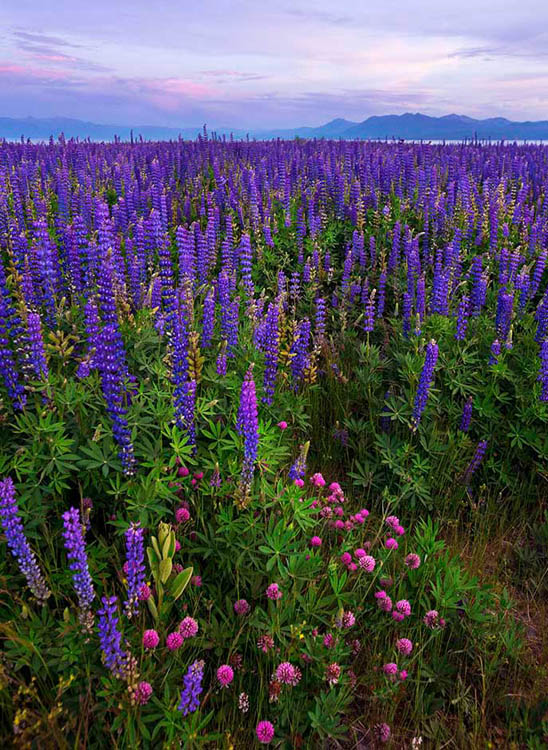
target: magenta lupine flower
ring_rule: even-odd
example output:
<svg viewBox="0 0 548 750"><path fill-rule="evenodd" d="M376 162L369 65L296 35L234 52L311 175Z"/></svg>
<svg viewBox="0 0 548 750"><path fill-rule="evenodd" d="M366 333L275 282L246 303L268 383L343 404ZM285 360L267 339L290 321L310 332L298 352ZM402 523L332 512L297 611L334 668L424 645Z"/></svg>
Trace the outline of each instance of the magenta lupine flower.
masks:
<svg viewBox="0 0 548 750"><path fill-rule="evenodd" d="M397 535L400 536L404 535L405 534L405 530L403 526L399 525L397 526L396 526L394 530Z"/></svg>
<svg viewBox="0 0 548 750"><path fill-rule="evenodd" d="M387 676L392 677L397 674L398 670L397 664L393 663L386 663L383 667L383 671Z"/></svg>
<svg viewBox="0 0 548 750"><path fill-rule="evenodd" d="M326 482L321 473L315 473L310 479L310 481L312 485L317 487L321 487L325 486Z"/></svg>
<svg viewBox="0 0 548 750"><path fill-rule="evenodd" d="M341 623L340 627L347 629L351 628L355 624L356 620L355 615L351 611L343 612L340 622Z"/></svg>
<svg viewBox="0 0 548 750"><path fill-rule="evenodd" d="M424 624L428 627L432 629L436 627L438 623L439 614L437 610L429 610L425 615L423 619Z"/></svg>
<svg viewBox="0 0 548 750"><path fill-rule="evenodd" d="M274 647L274 640L270 635L266 634L259 637L257 641L257 645L260 650L266 653Z"/></svg>
<svg viewBox="0 0 548 750"><path fill-rule="evenodd" d="M401 681L405 681L407 679L408 675L408 674L407 670L404 669L399 672L398 677Z"/></svg>
<svg viewBox="0 0 548 750"><path fill-rule="evenodd" d="M283 431L283 430L287 429L288 425L287 422L282 420L283 421L278 422L277 425L279 428L279 429Z"/></svg>
<svg viewBox="0 0 548 750"><path fill-rule="evenodd" d="M275 672L276 680L282 684L293 686L293 687L297 685L301 678L301 673L298 667L296 667L289 662L282 662L277 668Z"/></svg>
<svg viewBox="0 0 548 750"><path fill-rule="evenodd" d="M391 731L389 725L385 723L380 723L374 726L375 735L380 742L385 743L389 740L391 735Z"/></svg>
<svg viewBox="0 0 548 750"><path fill-rule="evenodd" d="M144 681L140 681L137 686L135 692L135 700L137 704L141 705L145 705L149 700L151 696L153 691L152 687L149 682Z"/></svg>
<svg viewBox="0 0 548 750"><path fill-rule="evenodd" d="M143 638L143 644L144 648L148 649L152 649L156 648L159 643L159 636L156 630L152 629L149 629L144 631Z"/></svg>
<svg viewBox="0 0 548 750"><path fill-rule="evenodd" d="M365 555L359 558L359 566L364 570L369 573L373 571L375 567L376 563L375 558L369 555Z"/></svg>
<svg viewBox="0 0 548 750"><path fill-rule="evenodd" d="M175 651L182 645L184 640L182 636L178 631L174 631L167 636L166 640L166 644L167 648L171 651Z"/></svg>
<svg viewBox="0 0 548 750"><path fill-rule="evenodd" d="M378 598L377 603L380 609L385 612L390 612L392 609L392 601L390 597L386 595L386 596L382 598Z"/></svg>
<svg viewBox="0 0 548 750"><path fill-rule="evenodd" d="M249 603L244 599L238 599L234 604L234 610L236 614L241 615L245 615L251 610Z"/></svg>
<svg viewBox="0 0 548 750"><path fill-rule="evenodd" d="M233 670L230 666L225 664L220 666L217 670L217 678L222 688L228 687L233 680L234 676Z"/></svg>
<svg viewBox="0 0 548 750"><path fill-rule="evenodd" d="M12 479L8 477L0 482L0 520L8 546L12 554L16 559L20 570L24 576L31 591L42 605L46 600L51 594L47 587L42 572L25 536L22 522L19 515L19 511L15 495L15 489Z"/></svg>
<svg viewBox="0 0 548 750"><path fill-rule="evenodd" d="M409 616L411 613L411 606L407 600L402 599L397 602L395 606L398 611L405 616Z"/></svg>
<svg viewBox="0 0 548 750"><path fill-rule="evenodd" d="M403 655L407 656L411 653L413 649L413 645L412 641L406 638L401 638L396 641L396 647L399 653L403 654Z"/></svg>
<svg viewBox="0 0 548 750"><path fill-rule="evenodd" d="M335 662L333 662L326 667L325 676L326 680L330 686L337 684L339 680L341 671L341 667Z"/></svg>
<svg viewBox="0 0 548 750"><path fill-rule="evenodd" d="M410 553L405 557L404 564L411 569L416 569L420 566L421 560L419 556L415 553Z"/></svg>
<svg viewBox="0 0 548 750"><path fill-rule="evenodd" d="M274 736L274 728L273 724L269 721L264 720L259 722L256 728L256 734L258 741L262 744L269 744L272 740Z"/></svg>
<svg viewBox="0 0 548 750"><path fill-rule="evenodd" d="M140 601L147 601L150 597L152 593L150 588L147 584L143 584L140 589L139 592L138 597Z"/></svg>
<svg viewBox="0 0 548 750"><path fill-rule="evenodd" d="M190 514L189 510L185 507L179 507L176 511L175 515L177 523L184 523L190 520Z"/></svg>
<svg viewBox="0 0 548 750"><path fill-rule="evenodd" d="M393 550L398 549L398 542L393 538L391 537L387 539L385 543L385 547L390 550Z"/></svg>
<svg viewBox="0 0 548 750"><path fill-rule="evenodd" d="M397 516L393 515L387 517L385 521L390 527L394 529L401 524Z"/></svg>
<svg viewBox="0 0 548 750"><path fill-rule="evenodd" d="M199 628L198 622L193 618L188 616L183 619L179 625L178 631L184 639L196 636L198 632Z"/></svg>
<svg viewBox="0 0 548 750"><path fill-rule="evenodd" d="M313 547L320 547L322 544L322 539L318 536L313 536L310 540L310 546Z"/></svg>
<svg viewBox="0 0 548 750"><path fill-rule="evenodd" d="M332 648L336 645L336 641L334 637L331 633L328 633L324 635L323 641L323 645L327 648Z"/></svg>
<svg viewBox="0 0 548 750"><path fill-rule="evenodd" d="M266 595L269 599L273 600L277 600L281 598L283 594L279 587L277 583L272 583L267 587L266 591Z"/></svg>
<svg viewBox="0 0 548 750"><path fill-rule="evenodd" d="M341 555L340 559L343 564L347 566L352 562L352 558L349 552L345 552Z"/></svg>

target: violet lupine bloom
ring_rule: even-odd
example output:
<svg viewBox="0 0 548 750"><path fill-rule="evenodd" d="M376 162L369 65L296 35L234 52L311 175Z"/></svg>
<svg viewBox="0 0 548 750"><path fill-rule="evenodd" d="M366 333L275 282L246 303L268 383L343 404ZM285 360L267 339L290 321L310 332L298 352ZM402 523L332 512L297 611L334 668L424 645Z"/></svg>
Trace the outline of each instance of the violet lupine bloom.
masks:
<svg viewBox="0 0 548 750"><path fill-rule="evenodd" d="M374 327L375 315L375 299L376 291L377 290L373 289L370 294L368 300L366 304L365 310L364 331L368 333L373 331Z"/></svg>
<svg viewBox="0 0 548 750"><path fill-rule="evenodd" d="M264 341L265 365L263 383L263 402L272 405L277 374L279 349L279 313L280 311L278 303L270 303L266 316Z"/></svg>
<svg viewBox="0 0 548 750"><path fill-rule="evenodd" d="M201 347L206 348L210 347L215 325L215 296L213 290L210 289L205 298L203 308L203 320L201 342Z"/></svg>
<svg viewBox="0 0 548 750"><path fill-rule="evenodd" d="M541 388L540 401L548 402L548 339L542 342L539 355L540 359L540 369L538 379L541 384Z"/></svg>
<svg viewBox="0 0 548 750"><path fill-rule="evenodd" d="M10 347L10 342L11 332L9 323L10 319L10 304L7 290L4 285L0 285L0 370L8 395L13 403L13 408L19 410L23 408L26 402L26 396L23 385L20 381L20 377L13 352Z"/></svg>
<svg viewBox="0 0 548 750"><path fill-rule="evenodd" d="M40 604L44 604L50 593L45 582L42 572L26 538L20 516L15 494L15 489L12 478L8 477L0 482L0 522L5 535L8 547L18 563L19 569L24 576L31 591Z"/></svg>
<svg viewBox="0 0 548 750"><path fill-rule="evenodd" d="M455 337L457 340L462 341L465 339L468 325L469 305L469 298L467 295L463 295L458 307L457 316L457 321Z"/></svg>
<svg viewBox="0 0 548 750"><path fill-rule="evenodd" d="M144 530L140 528L139 523L131 523L125 533L126 547L126 562L127 568L126 572L127 582L127 599L124 603L125 611L126 615L129 619L133 616L138 614L139 604L139 593L145 582L144 549L143 542Z"/></svg>
<svg viewBox="0 0 548 750"><path fill-rule="evenodd" d="M241 388L240 401L237 419L236 428L238 432L244 439L244 456L241 479L244 486L249 487L253 477L254 469L257 458L259 437L258 427L257 401L253 373L253 364L248 369Z"/></svg>
<svg viewBox="0 0 548 750"><path fill-rule="evenodd" d="M190 713L194 712L198 709L200 704L199 697L203 690L202 683L205 664L203 660L197 660L189 667L184 678L184 687L181 693L180 702L177 709L182 712L185 717Z"/></svg>
<svg viewBox="0 0 548 750"><path fill-rule="evenodd" d="M48 369L43 338L42 333L40 317L38 313L29 312L27 318L27 328L28 334L30 359L32 370L37 379L42 379L47 380L48 376Z"/></svg>
<svg viewBox="0 0 548 750"><path fill-rule="evenodd" d="M89 571L87 555L85 547L84 531L85 527L82 522L78 509L72 507L63 514L64 529L63 536L65 541L64 545L67 551L67 556L70 562L69 567L72 572L73 584L78 598L79 620L84 629L90 631L93 625L93 614L91 610L91 604L95 596L92 579Z"/></svg>
<svg viewBox="0 0 548 750"><path fill-rule="evenodd" d="M473 475L482 462L487 448L488 442L482 439L478 444L473 457L463 475L463 482L468 485Z"/></svg>
<svg viewBox="0 0 548 750"><path fill-rule="evenodd" d="M310 335L310 321L306 318L298 324L290 351L292 355L291 363L292 379L293 381L292 386L293 390L297 390L302 379L306 368L308 364L308 358L307 353Z"/></svg>
<svg viewBox="0 0 548 750"><path fill-rule="evenodd" d="M463 408L459 430L463 432L468 432L470 425L472 415L473 407L473 398L474 397L470 396L465 403Z"/></svg>
<svg viewBox="0 0 548 750"><path fill-rule="evenodd" d="M117 605L117 596L110 597L102 597L102 601L103 607L98 610L99 619L98 624L99 639L105 665L118 677L123 677L125 668L127 663L127 653L121 649L121 644L122 636L118 628Z"/></svg>
<svg viewBox="0 0 548 750"><path fill-rule="evenodd" d="M498 364L498 358L501 353L501 345L498 339L495 339L492 344L490 350L491 354L488 363L489 367L490 366Z"/></svg>
<svg viewBox="0 0 548 750"><path fill-rule="evenodd" d="M420 421L427 403L430 388L434 378L434 372L439 352L437 342L433 338L427 346L424 365L420 377L413 410L413 429L416 430Z"/></svg>

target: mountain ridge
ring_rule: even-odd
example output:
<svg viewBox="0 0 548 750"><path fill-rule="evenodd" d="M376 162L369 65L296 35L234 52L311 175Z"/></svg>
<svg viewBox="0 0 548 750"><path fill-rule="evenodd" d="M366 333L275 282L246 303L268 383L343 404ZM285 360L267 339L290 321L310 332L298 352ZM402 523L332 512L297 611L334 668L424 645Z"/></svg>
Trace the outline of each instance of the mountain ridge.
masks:
<svg viewBox="0 0 548 750"><path fill-rule="evenodd" d="M342 118L335 118L318 127L304 126L292 128L250 129L223 127L211 128L210 131L225 137L267 139L275 138L288 139L297 137L306 138L436 140L460 140L476 138L480 140L548 140L548 121L512 121L503 117L479 119L453 113L438 117L409 112L399 115L371 115L359 123ZM105 124L65 117L38 118L29 116L25 118L0 117L0 139L17 140L22 137L36 141L47 140L52 136L56 139L62 132L66 138L90 139L94 141L112 141L116 137L125 140L142 138L146 140L195 139L202 130L202 126L187 126L181 127L146 125L137 126Z"/></svg>

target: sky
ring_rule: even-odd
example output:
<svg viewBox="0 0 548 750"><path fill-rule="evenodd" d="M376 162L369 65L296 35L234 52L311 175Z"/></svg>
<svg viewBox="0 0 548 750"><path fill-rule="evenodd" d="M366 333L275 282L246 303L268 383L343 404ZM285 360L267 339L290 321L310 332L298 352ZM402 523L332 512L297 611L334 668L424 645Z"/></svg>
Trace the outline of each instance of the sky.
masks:
<svg viewBox="0 0 548 750"><path fill-rule="evenodd" d="M359 122L372 114L397 114L410 111L434 115L456 113L476 117L506 116L511 119L548 119L548 2L539 0L344 0L84 0L2 0L2 25L0 31L0 116L22 117L68 116L107 124L191 126L207 123L211 126L253 129L318 125L338 116Z"/></svg>

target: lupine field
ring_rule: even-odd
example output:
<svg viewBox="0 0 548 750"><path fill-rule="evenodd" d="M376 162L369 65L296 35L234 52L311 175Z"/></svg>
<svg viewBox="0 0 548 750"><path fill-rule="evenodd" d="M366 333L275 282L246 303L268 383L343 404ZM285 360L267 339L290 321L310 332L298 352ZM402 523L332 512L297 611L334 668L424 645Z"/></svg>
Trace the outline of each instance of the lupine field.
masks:
<svg viewBox="0 0 548 750"><path fill-rule="evenodd" d="M220 140L205 134L196 141L95 144L70 141L0 144L0 733L6 747L35 748L438 748L543 748L548 738L548 579L548 149L543 146Z"/></svg>

